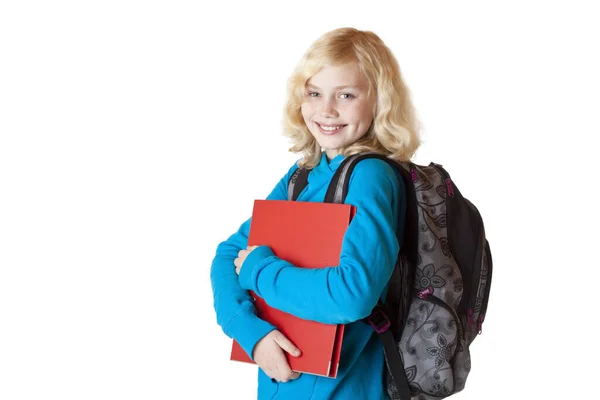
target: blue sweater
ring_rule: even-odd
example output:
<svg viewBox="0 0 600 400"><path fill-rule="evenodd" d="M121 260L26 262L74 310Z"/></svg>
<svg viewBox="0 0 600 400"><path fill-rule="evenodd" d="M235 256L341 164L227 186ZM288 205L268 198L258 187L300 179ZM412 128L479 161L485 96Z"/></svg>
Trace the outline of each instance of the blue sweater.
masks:
<svg viewBox="0 0 600 400"><path fill-rule="evenodd" d="M384 361L383 348L372 327L359 320L369 315L379 299L383 300L399 249L398 237L402 236L406 206L404 183L391 166L378 159L370 159L359 162L351 177L346 203L356 206L357 211L344 237L339 266L317 269L298 268L274 255L268 247L260 246L246 258L238 278L233 262L239 250L246 248L250 222L246 221L235 234L218 246L211 270L211 277L217 321L227 336L235 338L250 357L256 343L275 327L257 317L248 290L253 290L271 306L305 319L334 324L347 323L337 379L302 374L298 379L283 383L274 382L259 368L258 387L258 399L307 399L367 399L371 400L388 399L383 381ZM330 180L343 159L341 154L329 162L324 152L320 164L309 174L307 186L299 196L298 201L323 201ZM280 181L267 199L276 200L287 200L287 186L290 175L298 168L295 164Z"/></svg>

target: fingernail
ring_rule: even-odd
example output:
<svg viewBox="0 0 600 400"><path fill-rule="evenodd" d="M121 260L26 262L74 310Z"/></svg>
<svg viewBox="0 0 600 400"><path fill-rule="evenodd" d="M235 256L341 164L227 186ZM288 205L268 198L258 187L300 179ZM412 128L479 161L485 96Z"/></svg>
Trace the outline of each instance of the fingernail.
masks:
<svg viewBox="0 0 600 400"><path fill-rule="evenodd" d="M297 350L294 350L294 354L295 356L299 356L301 353L299 349L295 349Z"/></svg>

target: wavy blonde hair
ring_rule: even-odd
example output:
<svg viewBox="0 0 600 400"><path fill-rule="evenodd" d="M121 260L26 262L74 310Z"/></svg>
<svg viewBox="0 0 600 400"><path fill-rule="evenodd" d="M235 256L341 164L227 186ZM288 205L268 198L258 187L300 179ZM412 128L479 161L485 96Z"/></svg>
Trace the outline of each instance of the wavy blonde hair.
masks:
<svg viewBox="0 0 600 400"><path fill-rule="evenodd" d="M375 33L351 28L339 28L324 34L311 45L298 64L288 81L283 123L284 134L291 139L293 145L289 150L295 153L303 153L299 165L311 168L319 164L322 150L308 129L302 117L301 106L305 99L305 85L309 79L327 65L339 65L354 63L367 79L369 83L368 96L374 89L377 100L373 111L374 119L372 125L364 136L352 144L340 150L346 156L367 151L375 151L398 161L407 161L411 159L420 144L420 127L408 88L403 80L398 63L391 51Z"/></svg>

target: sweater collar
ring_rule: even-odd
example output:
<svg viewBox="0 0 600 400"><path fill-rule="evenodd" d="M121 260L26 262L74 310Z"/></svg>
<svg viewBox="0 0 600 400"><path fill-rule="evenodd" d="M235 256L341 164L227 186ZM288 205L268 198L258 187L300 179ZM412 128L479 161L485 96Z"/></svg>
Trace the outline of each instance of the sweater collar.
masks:
<svg viewBox="0 0 600 400"><path fill-rule="evenodd" d="M324 182L328 182L331 178L342 162L344 158L342 155L338 155L331 160L328 160L326 155L323 151L320 162L313 170L308 176L308 180L310 184L315 184L319 185Z"/></svg>
<svg viewBox="0 0 600 400"><path fill-rule="evenodd" d="M319 166L318 164L317 168L332 172L335 172L342 162L344 158L343 154L339 154L331 160L328 160L327 156L325 152L322 152L321 160Z"/></svg>

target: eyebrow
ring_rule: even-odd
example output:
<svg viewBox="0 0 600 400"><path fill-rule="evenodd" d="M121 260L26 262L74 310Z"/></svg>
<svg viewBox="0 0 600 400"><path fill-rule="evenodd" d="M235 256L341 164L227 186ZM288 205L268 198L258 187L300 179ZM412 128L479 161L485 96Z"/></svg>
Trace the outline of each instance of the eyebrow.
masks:
<svg viewBox="0 0 600 400"><path fill-rule="evenodd" d="M356 85L343 85L341 86L337 86L332 89L338 90L341 89L354 89L358 90L362 89L358 86ZM307 84L306 86L307 88L320 89L318 86L311 84Z"/></svg>

